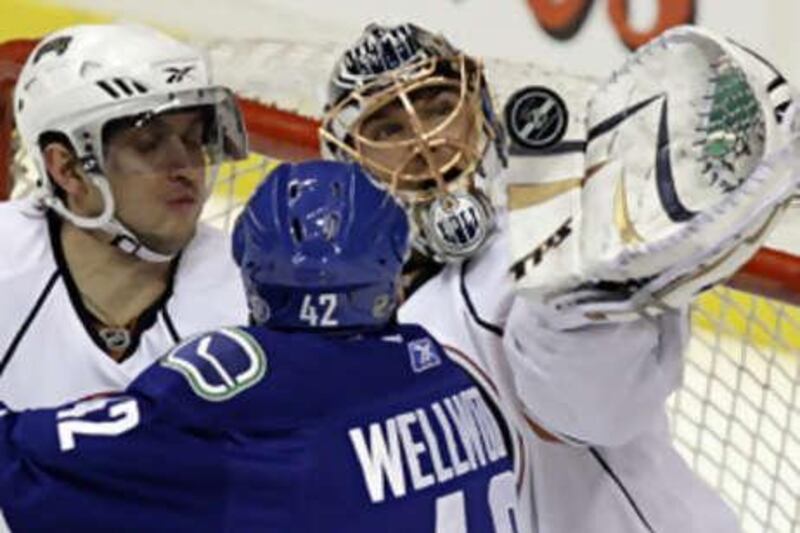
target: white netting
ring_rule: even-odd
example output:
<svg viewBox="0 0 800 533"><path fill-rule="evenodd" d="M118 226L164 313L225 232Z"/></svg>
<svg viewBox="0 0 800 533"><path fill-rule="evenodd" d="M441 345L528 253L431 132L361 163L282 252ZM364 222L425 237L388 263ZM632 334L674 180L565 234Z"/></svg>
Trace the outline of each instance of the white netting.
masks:
<svg viewBox="0 0 800 533"><path fill-rule="evenodd" d="M749 532L790 532L800 530L800 357L800 310L796 307L725 288L720 288L702 297L693 308L693 335L686 359L684 387L671 398L670 409L676 445L695 470L722 493L741 518L744 529Z"/></svg>
<svg viewBox="0 0 800 533"><path fill-rule="evenodd" d="M739 515L747 533L778 532L800 532L800 348L800 309L722 287L705 295L693 306L693 338L686 357L685 385L670 401L670 413L677 447L694 469L722 494ZM205 42L217 78L241 95L308 116L318 116L329 69L342 47L338 45L312 45L279 41ZM256 153L246 162L224 168L202 218L218 226L229 230L240 207L274 161ZM498 108L513 91L526 83L552 86L568 101L594 84L590 79L544 70L535 65L500 61L487 61L488 78L494 87ZM17 153L14 165L18 194L28 194L32 175L22 153Z"/></svg>

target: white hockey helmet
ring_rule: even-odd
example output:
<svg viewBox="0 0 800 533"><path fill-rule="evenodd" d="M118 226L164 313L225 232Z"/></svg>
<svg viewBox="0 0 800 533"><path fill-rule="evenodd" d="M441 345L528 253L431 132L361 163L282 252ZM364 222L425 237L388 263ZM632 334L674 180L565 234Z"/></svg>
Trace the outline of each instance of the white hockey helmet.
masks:
<svg viewBox="0 0 800 533"><path fill-rule="evenodd" d="M207 62L197 50L153 29L132 25L82 25L64 29L49 35L33 50L20 74L14 94L15 121L22 140L39 173L40 196L44 205L79 227L101 230L113 236L113 244L124 251L149 261L166 261L173 257L149 249L115 217L114 201L105 172L106 143L111 130L123 127L141 127L162 114L191 109L203 110L202 163L206 175L213 174L220 162L244 158L247 153L247 140L242 118L233 95L228 89L212 84ZM80 216L69 209L58 195L57 187L48 176L42 149L51 139L67 142L74 151L81 168L101 194L104 201L103 213L95 217Z"/></svg>

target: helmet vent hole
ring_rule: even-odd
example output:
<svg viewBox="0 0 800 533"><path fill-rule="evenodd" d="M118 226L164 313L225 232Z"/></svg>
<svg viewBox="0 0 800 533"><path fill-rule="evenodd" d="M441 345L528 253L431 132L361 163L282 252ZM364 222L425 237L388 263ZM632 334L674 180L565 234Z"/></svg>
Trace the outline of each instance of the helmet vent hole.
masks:
<svg viewBox="0 0 800 533"><path fill-rule="evenodd" d="M79 75L84 78L85 78L91 75L91 73L101 68L101 66L99 63L91 61L86 61L81 64L79 71Z"/></svg>
<svg viewBox="0 0 800 533"><path fill-rule="evenodd" d="M299 184L295 181L291 181L288 186L288 195L290 201L294 201L298 198L300 189Z"/></svg>
<svg viewBox="0 0 800 533"><path fill-rule="evenodd" d="M337 181L332 184L332 193L334 197L336 199L340 198L341 194L341 186L339 182Z"/></svg>
<svg viewBox="0 0 800 533"><path fill-rule="evenodd" d="M291 221L290 230L294 241L298 243L304 241L304 234L302 226L298 218L293 218Z"/></svg>

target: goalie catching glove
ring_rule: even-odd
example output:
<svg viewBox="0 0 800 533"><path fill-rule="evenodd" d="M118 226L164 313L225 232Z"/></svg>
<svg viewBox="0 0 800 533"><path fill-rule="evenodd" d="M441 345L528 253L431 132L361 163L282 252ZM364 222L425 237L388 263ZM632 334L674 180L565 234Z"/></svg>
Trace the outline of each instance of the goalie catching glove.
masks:
<svg viewBox="0 0 800 533"><path fill-rule="evenodd" d="M570 190L546 202L524 208L513 200L520 183L509 188L512 251L518 291L545 303L552 325L566 329L594 322L627 320L685 306L698 293L729 277L756 252L795 190L800 159L797 118L786 81L775 68L758 55L733 42L694 27L680 27L667 32L638 51L594 93L587 104L585 174Z"/></svg>

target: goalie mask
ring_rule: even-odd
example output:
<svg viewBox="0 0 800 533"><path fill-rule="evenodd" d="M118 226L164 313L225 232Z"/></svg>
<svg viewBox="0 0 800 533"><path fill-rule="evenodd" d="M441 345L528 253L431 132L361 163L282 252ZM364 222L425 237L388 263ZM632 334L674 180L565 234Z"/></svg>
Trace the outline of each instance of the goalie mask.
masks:
<svg viewBox="0 0 800 533"><path fill-rule="evenodd" d="M178 252L163 245L157 238L138 234L131 229L114 198L112 183L119 175L131 180L177 179L189 184L185 193L174 192L178 205L182 193L192 210L182 223L193 232L199 212L220 163L247 157L247 143L243 122L234 97L229 90L211 84L207 64L195 49L146 27L117 25L74 26L50 35L34 49L21 72L14 96L16 125L39 173L40 202L79 228L100 230L111 236L113 246L145 260L157 262L170 260ZM54 142L67 146L74 156L77 173L99 191L103 206L93 213L78 213L69 208L61 191L49 175L44 156L45 148ZM143 213L137 215L140 220L155 214ZM139 206L131 206L127 215L131 215Z"/></svg>
<svg viewBox="0 0 800 533"><path fill-rule="evenodd" d="M327 107L321 129L323 153L336 159L357 161L386 184L408 209L414 228L414 247L436 261L450 261L470 256L480 248L492 230L494 214L489 192L489 180L503 161L502 129L495 116L480 62L460 52L443 38L411 24L392 27L370 25L356 44L345 52L335 68L330 81Z"/></svg>

